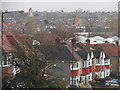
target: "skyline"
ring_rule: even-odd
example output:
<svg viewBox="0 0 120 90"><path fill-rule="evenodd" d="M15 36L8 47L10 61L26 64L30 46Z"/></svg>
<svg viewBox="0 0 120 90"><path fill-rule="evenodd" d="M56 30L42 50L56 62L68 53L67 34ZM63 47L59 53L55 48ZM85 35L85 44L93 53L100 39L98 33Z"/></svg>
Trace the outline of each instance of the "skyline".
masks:
<svg viewBox="0 0 120 90"><path fill-rule="evenodd" d="M58 1L54 0L43 0L45 1L41 0L4 0L1 2L119 2L119 0L99 0L101 1L97 0L98 1L94 0L83 0L85 1L81 0L56 0Z"/></svg>
<svg viewBox="0 0 120 90"><path fill-rule="evenodd" d="M35 11L49 11L47 12L54 11L52 12L57 11L62 11L62 10L66 12L69 12L78 10L82 9L86 11L92 11L90 12L99 11L118 11L118 3L116 2L2 2L2 9L3 11L7 10L9 11L16 10L14 11L19 10L25 10L23 11L28 12L29 8L32 8L34 12Z"/></svg>

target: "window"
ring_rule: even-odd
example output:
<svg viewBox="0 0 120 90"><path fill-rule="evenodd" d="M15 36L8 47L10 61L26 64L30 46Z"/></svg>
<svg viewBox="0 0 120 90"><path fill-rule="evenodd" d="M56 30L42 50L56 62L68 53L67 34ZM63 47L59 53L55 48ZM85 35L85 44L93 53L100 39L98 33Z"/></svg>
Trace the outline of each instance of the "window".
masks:
<svg viewBox="0 0 120 90"><path fill-rule="evenodd" d="M80 83L82 79L80 76Z"/></svg>
<svg viewBox="0 0 120 90"><path fill-rule="evenodd" d="M108 59L106 59L106 63L108 63Z"/></svg>
<svg viewBox="0 0 120 90"><path fill-rule="evenodd" d="M76 80L74 80L73 82L74 86L76 84Z"/></svg>
<svg viewBox="0 0 120 90"><path fill-rule="evenodd" d="M109 76L110 70L108 68L106 71L106 75Z"/></svg>
<svg viewBox="0 0 120 90"><path fill-rule="evenodd" d="M92 60L88 59L88 65L91 65L91 61Z"/></svg>
<svg viewBox="0 0 120 90"><path fill-rule="evenodd" d="M78 62L77 64L77 69L78 67Z"/></svg>
<svg viewBox="0 0 120 90"><path fill-rule="evenodd" d="M89 77L89 81L91 79L90 75Z"/></svg>
<svg viewBox="0 0 120 90"><path fill-rule="evenodd" d="M85 67L85 61L83 61L83 67Z"/></svg>
<svg viewBox="0 0 120 90"><path fill-rule="evenodd" d="M109 63L108 62L108 59L105 59L105 64Z"/></svg>
<svg viewBox="0 0 120 90"><path fill-rule="evenodd" d="M108 63L110 64L110 59L108 59Z"/></svg>
<svg viewBox="0 0 120 90"><path fill-rule="evenodd" d="M105 64L110 64L110 59L105 59L104 63L105 61Z"/></svg>
<svg viewBox="0 0 120 90"><path fill-rule="evenodd" d="M79 64L74 62L73 63L73 67L72 66L72 62L71 64L71 68L77 68L79 67Z"/></svg>
<svg viewBox="0 0 120 90"><path fill-rule="evenodd" d="M72 83L72 79L73 81L74 86L78 81L77 77L76 76L72 76L74 77L71 77L71 85Z"/></svg>
<svg viewBox="0 0 120 90"><path fill-rule="evenodd" d="M87 61L85 59L83 62L83 66L84 68L87 67Z"/></svg>
<svg viewBox="0 0 120 90"><path fill-rule="evenodd" d="M96 59L96 64L100 64L100 59Z"/></svg>

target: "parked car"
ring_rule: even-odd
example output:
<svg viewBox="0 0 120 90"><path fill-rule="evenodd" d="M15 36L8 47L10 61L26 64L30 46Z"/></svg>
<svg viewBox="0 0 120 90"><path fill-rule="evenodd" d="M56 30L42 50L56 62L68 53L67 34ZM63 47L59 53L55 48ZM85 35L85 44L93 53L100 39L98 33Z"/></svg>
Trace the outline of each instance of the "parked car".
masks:
<svg viewBox="0 0 120 90"><path fill-rule="evenodd" d="M105 80L105 85L115 86L119 86L120 84L120 80L116 79L112 79L114 80L106 81Z"/></svg>

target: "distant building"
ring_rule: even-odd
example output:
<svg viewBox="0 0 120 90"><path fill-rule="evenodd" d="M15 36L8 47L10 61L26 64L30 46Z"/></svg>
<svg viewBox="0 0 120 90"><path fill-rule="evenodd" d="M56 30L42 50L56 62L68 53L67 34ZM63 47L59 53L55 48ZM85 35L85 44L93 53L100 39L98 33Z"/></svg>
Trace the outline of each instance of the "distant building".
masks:
<svg viewBox="0 0 120 90"><path fill-rule="evenodd" d="M33 17L34 19L33 15L33 11L30 7L29 11L26 23L26 33L34 33L35 32L34 29L34 21Z"/></svg>
<svg viewBox="0 0 120 90"><path fill-rule="evenodd" d="M33 17L33 11L31 7L29 10L28 16L29 14L29 17Z"/></svg>

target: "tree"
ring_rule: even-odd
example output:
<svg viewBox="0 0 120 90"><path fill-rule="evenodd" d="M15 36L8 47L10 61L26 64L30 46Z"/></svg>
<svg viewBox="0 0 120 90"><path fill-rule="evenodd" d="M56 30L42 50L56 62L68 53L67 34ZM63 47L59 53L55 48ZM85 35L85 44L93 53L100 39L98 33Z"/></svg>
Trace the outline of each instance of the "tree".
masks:
<svg viewBox="0 0 120 90"><path fill-rule="evenodd" d="M47 25L49 24L49 21L48 20L44 20L44 24Z"/></svg>
<svg viewBox="0 0 120 90"><path fill-rule="evenodd" d="M74 36L74 31L70 28L62 27L64 28L59 27L61 28L56 28L53 33L54 34L59 37L62 39L60 40L64 40Z"/></svg>
<svg viewBox="0 0 120 90"><path fill-rule="evenodd" d="M11 88L15 89L20 88L50 88L55 87L53 88L65 87L65 85L63 81L62 83L57 80L57 78L53 80L54 79L49 79L47 78L49 77L45 76L45 72L46 74L48 70L49 72L50 67L54 66L51 64L47 64L47 62L44 55L35 48L36 47L31 45L33 44L31 44L24 39L19 37L20 40L21 38L22 43L24 43L23 47L21 49L17 49L17 51L18 52L14 53L14 58L12 62L10 63L21 70L20 71L19 73L18 73L14 76L9 77L5 77L3 80L3 87L6 88Z"/></svg>

